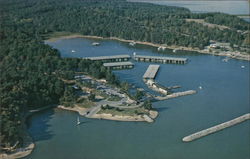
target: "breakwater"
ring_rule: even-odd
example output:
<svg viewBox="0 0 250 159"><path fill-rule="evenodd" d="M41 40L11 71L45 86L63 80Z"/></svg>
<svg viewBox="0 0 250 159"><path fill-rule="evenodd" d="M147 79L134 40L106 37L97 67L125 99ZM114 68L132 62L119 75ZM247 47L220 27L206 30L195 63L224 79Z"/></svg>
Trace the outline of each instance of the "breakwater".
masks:
<svg viewBox="0 0 250 159"><path fill-rule="evenodd" d="M197 93L195 90L189 90L187 91L179 92L164 96L155 96L154 98L157 100L166 100L172 98L174 98L182 96L189 95Z"/></svg>
<svg viewBox="0 0 250 159"><path fill-rule="evenodd" d="M243 115L234 119L220 124L209 128L198 132L190 135L183 138L182 141L187 142L194 141L192 140L198 139L200 138L216 132L232 126L238 124L247 120L250 120L250 113Z"/></svg>

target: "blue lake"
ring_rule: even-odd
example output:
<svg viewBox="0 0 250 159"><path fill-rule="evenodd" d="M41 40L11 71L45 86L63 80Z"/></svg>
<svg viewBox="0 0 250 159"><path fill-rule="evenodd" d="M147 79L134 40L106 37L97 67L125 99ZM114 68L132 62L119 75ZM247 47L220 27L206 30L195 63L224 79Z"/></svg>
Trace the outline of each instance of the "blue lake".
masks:
<svg viewBox="0 0 250 159"><path fill-rule="evenodd" d="M188 63L184 65L166 64L160 64L160 70L156 78L159 83L166 86L179 85L183 86L180 90L196 89L198 94L153 103L153 107L159 111L159 116L153 124L141 122L122 122L81 118L84 123L79 126L76 126L77 113L57 109L45 111L32 116L29 122L29 131L35 141L36 147L32 154L25 159L169 159L220 159L224 158L229 159L250 159L250 122L248 121L189 143L182 143L183 137L195 132L226 121L250 112L249 91L249 62L239 60L231 59L227 62L222 61L223 57L188 52L182 53L173 53L170 49L161 54L163 56L184 57L189 59ZM132 55L134 53L146 55L160 55L156 48L145 46L140 46L132 47L125 43L108 40L98 40L79 38L67 39L47 43L61 52L62 57L79 57L109 55L124 54L128 54ZM143 75L150 63L141 63L135 62L135 69L114 71L117 76L123 81L127 81L134 84L138 87L142 87L147 89L142 80ZM90 45L96 40L102 44L96 47ZM75 49L75 53L70 52ZM202 86L202 90L197 89ZM245 68L241 68L244 64Z"/></svg>
<svg viewBox="0 0 250 159"><path fill-rule="evenodd" d="M190 11L198 13L211 12L220 12L230 14L236 14L234 15L243 14L248 14L249 16L249 1L245 0L233 0L235 1L229 0L220 0L222 1L214 0L194 0L196 1L190 0L180 0L176 1L172 0L129 0L127 1L138 2L144 2L157 4L164 5L181 7L188 8Z"/></svg>

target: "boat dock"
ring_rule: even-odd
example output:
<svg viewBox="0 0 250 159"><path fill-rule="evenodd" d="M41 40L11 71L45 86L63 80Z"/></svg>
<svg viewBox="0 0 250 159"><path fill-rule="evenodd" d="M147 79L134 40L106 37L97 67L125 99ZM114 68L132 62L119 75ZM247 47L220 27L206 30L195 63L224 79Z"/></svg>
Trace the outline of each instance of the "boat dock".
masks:
<svg viewBox="0 0 250 159"><path fill-rule="evenodd" d="M130 69L134 67L134 64L131 62L115 62L113 63L104 63L103 66L113 70L114 69Z"/></svg>
<svg viewBox="0 0 250 159"><path fill-rule="evenodd" d="M154 79L159 69L160 65L149 65L149 66L144 75L143 76L144 79Z"/></svg>
<svg viewBox="0 0 250 159"><path fill-rule="evenodd" d="M189 142L200 138L216 132L232 126L238 124L247 120L250 120L250 113L243 115L234 119L223 123L212 127L198 132L190 135L183 138L182 141L187 142Z"/></svg>
<svg viewBox="0 0 250 159"><path fill-rule="evenodd" d="M159 56L151 56L139 55L135 55L133 56L134 60L141 62L139 61L146 62L156 62L163 63L178 64L186 64L187 62L187 58L175 58L171 57Z"/></svg>
<svg viewBox="0 0 250 159"><path fill-rule="evenodd" d="M88 59L94 61L110 62L119 62L128 61L132 58L131 57L130 55L115 55L111 56L104 56L90 57L86 57L82 59Z"/></svg>

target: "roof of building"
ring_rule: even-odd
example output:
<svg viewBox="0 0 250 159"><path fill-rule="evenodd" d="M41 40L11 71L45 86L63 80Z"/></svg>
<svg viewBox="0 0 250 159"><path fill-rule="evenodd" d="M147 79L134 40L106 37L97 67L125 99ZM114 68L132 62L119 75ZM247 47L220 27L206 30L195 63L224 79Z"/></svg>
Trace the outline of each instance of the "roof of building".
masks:
<svg viewBox="0 0 250 159"><path fill-rule="evenodd" d="M139 55L135 55L135 57L144 58L158 59L169 60L174 60L185 61L188 59L186 58L176 58L172 57L158 56L151 56Z"/></svg>
<svg viewBox="0 0 250 159"><path fill-rule="evenodd" d="M91 57L87 57L84 59L97 60L105 60L110 59L125 58L130 58L130 55L114 55L112 56L103 56Z"/></svg>
<svg viewBox="0 0 250 159"><path fill-rule="evenodd" d="M107 67L120 66L135 65L131 62L115 62L113 63L103 63L103 66Z"/></svg>
<svg viewBox="0 0 250 159"><path fill-rule="evenodd" d="M161 65L149 65L148 69L147 70L143 76L143 78L151 78L151 79L155 78L157 72L160 66Z"/></svg>

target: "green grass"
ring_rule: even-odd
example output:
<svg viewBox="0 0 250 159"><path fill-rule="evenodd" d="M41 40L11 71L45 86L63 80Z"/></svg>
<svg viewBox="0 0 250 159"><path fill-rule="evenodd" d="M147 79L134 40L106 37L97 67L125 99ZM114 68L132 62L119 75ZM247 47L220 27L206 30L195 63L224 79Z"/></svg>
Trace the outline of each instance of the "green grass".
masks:
<svg viewBox="0 0 250 159"><path fill-rule="evenodd" d="M123 98L118 97L120 96L112 95L109 99L108 97L108 101L119 101Z"/></svg>
<svg viewBox="0 0 250 159"><path fill-rule="evenodd" d="M77 106L85 108L90 108L96 106L96 104L94 102L90 101L87 99L83 99L78 103L76 104Z"/></svg>
<svg viewBox="0 0 250 159"><path fill-rule="evenodd" d="M110 96L108 95L107 94L103 92L98 90L95 90L92 92L96 95L102 96L105 100L106 99Z"/></svg>

